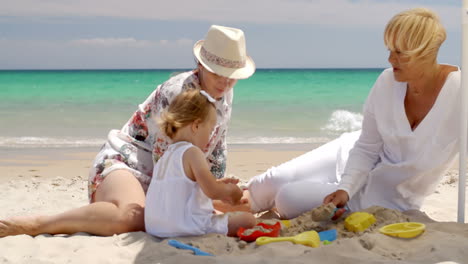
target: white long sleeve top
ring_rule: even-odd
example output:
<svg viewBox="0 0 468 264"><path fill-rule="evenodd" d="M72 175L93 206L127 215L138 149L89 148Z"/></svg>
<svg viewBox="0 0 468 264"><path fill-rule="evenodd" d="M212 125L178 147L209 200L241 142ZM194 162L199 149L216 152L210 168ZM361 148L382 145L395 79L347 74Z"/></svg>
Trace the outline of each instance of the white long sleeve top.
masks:
<svg viewBox="0 0 468 264"><path fill-rule="evenodd" d="M350 152L348 160L338 188L347 192L351 198L348 205L352 211L361 210L373 205L377 205L400 210L419 209L425 197L434 192L445 171L450 168L458 153L459 149L458 143L459 139L460 85L461 73L459 69L449 74L432 108L416 128L412 131L405 111L404 102L407 86L407 82L399 82L395 80L392 68L383 71L372 88L364 106L362 130L361 135Z"/></svg>

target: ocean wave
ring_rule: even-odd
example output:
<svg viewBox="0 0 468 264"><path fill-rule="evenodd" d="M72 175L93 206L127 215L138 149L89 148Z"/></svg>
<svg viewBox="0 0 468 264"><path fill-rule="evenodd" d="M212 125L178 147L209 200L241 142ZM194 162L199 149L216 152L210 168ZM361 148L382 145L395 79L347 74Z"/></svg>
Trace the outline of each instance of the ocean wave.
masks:
<svg viewBox="0 0 468 264"><path fill-rule="evenodd" d="M28 137L0 137L0 147L9 148L54 148L93 147L100 146L105 143L105 138L82 138L66 137L62 138L54 137L35 137L32 136ZM228 137L227 142L230 144L289 144L312 143L323 143L328 142L331 138L323 137Z"/></svg>
<svg viewBox="0 0 468 264"><path fill-rule="evenodd" d="M323 137L228 137L228 144L291 144L314 143L323 143L327 142L331 140L331 138Z"/></svg>
<svg viewBox="0 0 468 264"><path fill-rule="evenodd" d="M105 143L105 139L95 138L80 138L66 137L62 138L46 137L37 137L32 136L28 137L0 137L0 147L17 148L55 148L78 147L90 147L99 146Z"/></svg>
<svg viewBox="0 0 468 264"><path fill-rule="evenodd" d="M361 129L362 125L363 118L362 114L358 113L354 113L349 111L343 110L335 110L327 122L327 123L324 127L320 128L328 132L337 133L349 132L354 131Z"/></svg>

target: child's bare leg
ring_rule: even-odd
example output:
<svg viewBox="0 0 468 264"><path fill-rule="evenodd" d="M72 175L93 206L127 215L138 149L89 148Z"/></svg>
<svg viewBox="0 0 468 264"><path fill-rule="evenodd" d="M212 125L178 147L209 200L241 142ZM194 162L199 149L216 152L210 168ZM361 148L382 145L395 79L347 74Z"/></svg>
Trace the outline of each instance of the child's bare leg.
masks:
<svg viewBox="0 0 468 264"><path fill-rule="evenodd" d="M241 227L247 228L245 229L251 228L256 225L256 219L251 213L245 212L233 212L229 214L228 223L228 236L236 236L237 234L237 230Z"/></svg>
<svg viewBox="0 0 468 264"><path fill-rule="evenodd" d="M123 170L116 170L108 175L98 188L95 194L95 202L85 206L67 211L58 215L48 216L38 216L16 217L5 220L0 220L0 237L22 234L35 235L46 233L53 234L70 234L78 232L87 232L92 234L105 236L133 231L144 231L144 208L145 194L139 182L130 172Z"/></svg>

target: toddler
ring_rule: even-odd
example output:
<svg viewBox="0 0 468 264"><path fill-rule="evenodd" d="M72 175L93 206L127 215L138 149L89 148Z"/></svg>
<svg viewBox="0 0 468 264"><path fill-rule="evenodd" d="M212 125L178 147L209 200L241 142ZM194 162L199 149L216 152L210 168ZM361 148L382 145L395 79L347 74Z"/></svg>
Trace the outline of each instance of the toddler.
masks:
<svg viewBox="0 0 468 264"><path fill-rule="evenodd" d="M239 227L250 228L255 225L256 219L251 213L241 212L222 214L215 214L212 199L221 200L234 204L239 203L242 196L242 191L236 184L238 180L227 178L217 180L211 172L203 150L207 146L210 135L216 123L216 110L214 104L215 100L204 90L191 89L176 96L166 111L161 114L160 126L167 136L172 139L172 143L154 166L153 175L146 197L145 216L145 225L147 233L160 237L169 237L199 235L210 233L217 233L235 236Z"/></svg>

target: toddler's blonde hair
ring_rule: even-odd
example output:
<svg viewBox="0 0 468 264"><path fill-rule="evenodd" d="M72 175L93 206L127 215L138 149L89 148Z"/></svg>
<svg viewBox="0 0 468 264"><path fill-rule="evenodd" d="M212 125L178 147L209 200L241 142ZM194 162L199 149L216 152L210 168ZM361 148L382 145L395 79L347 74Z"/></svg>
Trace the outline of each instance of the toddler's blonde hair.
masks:
<svg viewBox="0 0 468 264"><path fill-rule="evenodd" d="M170 104L167 109L162 112L159 124L162 130L169 138L173 138L179 129L197 120L204 122L209 114L210 108L215 106L205 96L201 94L199 89L190 89L177 95Z"/></svg>
<svg viewBox="0 0 468 264"><path fill-rule="evenodd" d="M408 56L410 60L415 59L425 62L435 62L439 48L446 39L446 32L437 15L431 10L424 8L414 8L400 13L396 15L390 20L385 29L384 38L385 45L389 48L390 51L399 51L404 55Z"/></svg>

